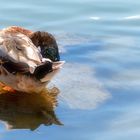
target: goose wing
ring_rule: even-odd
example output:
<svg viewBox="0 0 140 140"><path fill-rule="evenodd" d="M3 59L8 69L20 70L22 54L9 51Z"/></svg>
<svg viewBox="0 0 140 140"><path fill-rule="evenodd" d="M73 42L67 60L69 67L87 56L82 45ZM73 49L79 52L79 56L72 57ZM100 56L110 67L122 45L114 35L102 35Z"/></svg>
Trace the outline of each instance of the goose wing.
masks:
<svg viewBox="0 0 140 140"><path fill-rule="evenodd" d="M11 57L3 51L0 49L0 60L1 66L3 66L8 72L13 73L18 73L16 72L21 73L25 73L29 72L29 66L25 63L21 62L17 62Z"/></svg>

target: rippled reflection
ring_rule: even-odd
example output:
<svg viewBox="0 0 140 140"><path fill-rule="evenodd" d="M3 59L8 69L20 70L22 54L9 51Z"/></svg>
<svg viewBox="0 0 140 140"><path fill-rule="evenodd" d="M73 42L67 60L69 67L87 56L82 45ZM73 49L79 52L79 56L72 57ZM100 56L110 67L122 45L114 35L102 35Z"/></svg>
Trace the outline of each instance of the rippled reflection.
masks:
<svg viewBox="0 0 140 140"><path fill-rule="evenodd" d="M47 90L41 93L27 93L15 92L17 93L8 92L4 91L1 87L0 92L0 120L6 122L6 125L8 129L29 129L33 130L37 128L42 124L47 125L53 125L51 124L61 125L61 123L57 118L55 114L54 110L57 104L57 100L56 99L59 92L60 91L56 88L53 88L48 91Z"/></svg>
<svg viewBox="0 0 140 140"><path fill-rule="evenodd" d="M59 75L57 75L53 82L57 84L61 88L61 92L60 96L62 100L61 101L68 105L71 109L75 109L90 110L97 108L98 106L106 101L111 98L111 96L110 92L106 89L104 87L102 83L96 78L94 69L87 65L75 63L73 62L74 63L69 63L65 64L65 69L64 67L63 71L60 71Z"/></svg>

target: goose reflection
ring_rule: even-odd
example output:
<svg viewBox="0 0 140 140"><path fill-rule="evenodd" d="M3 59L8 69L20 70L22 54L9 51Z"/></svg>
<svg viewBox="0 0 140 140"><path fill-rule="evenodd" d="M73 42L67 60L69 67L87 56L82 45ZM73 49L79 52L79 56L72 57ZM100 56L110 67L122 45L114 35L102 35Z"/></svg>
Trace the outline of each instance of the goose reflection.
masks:
<svg viewBox="0 0 140 140"><path fill-rule="evenodd" d="M9 91L3 90L1 86L0 93L0 120L6 122L6 125L8 129L27 129L34 130L40 126L41 124L48 125L57 124L55 125L60 125L62 124L57 118L55 114L55 108L57 105L57 99L56 99L59 92L60 91L56 88L55 87L47 91L48 90L46 90L41 93L24 93L18 92L14 93Z"/></svg>

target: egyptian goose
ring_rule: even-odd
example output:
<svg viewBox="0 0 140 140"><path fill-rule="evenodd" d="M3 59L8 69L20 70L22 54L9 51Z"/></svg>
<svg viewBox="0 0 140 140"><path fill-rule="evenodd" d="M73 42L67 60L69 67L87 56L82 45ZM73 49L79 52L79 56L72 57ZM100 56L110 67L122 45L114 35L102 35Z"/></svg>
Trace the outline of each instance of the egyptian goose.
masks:
<svg viewBox="0 0 140 140"><path fill-rule="evenodd" d="M50 33L46 32L41 32L39 31L35 32L19 27L13 26L4 29L0 31L0 64L1 62L0 69L0 82L4 85L9 87L14 90L25 92L40 92L45 88L47 84L58 71L62 66L64 63L64 61L60 61L59 53L57 44L55 39Z"/></svg>

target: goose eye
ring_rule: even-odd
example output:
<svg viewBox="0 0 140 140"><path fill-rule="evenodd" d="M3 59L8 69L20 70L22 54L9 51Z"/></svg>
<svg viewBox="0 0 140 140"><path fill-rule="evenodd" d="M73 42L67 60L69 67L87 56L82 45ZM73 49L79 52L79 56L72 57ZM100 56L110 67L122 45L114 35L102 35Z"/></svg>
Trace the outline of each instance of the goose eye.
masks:
<svg viewBox="0 0 140 140"><path fill-rule="evenodd" d="M22 48L18 46L16 46L16 48L18 51L22 51Z"/></svg>

